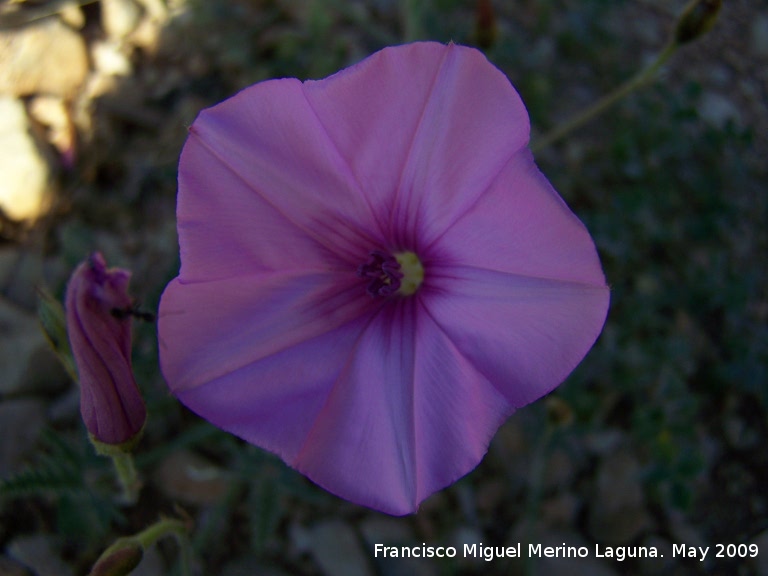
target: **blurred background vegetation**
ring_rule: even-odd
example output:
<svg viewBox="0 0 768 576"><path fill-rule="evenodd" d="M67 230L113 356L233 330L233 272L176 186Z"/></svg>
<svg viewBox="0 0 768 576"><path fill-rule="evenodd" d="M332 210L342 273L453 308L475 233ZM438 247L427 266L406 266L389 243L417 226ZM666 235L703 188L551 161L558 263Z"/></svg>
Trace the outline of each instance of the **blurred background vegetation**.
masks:
<svg viewBox="0 0 768 576"><path fill-rule="evenodd" d="M2 93L23 103L48 155L47 210L32 224L3 218L0 228L0 369L4 379L0 394L0 471L5 478L0 503L0 574L79 575L119 535L131 534L180 506L196 523L192 536L197 573L226 575L567 574L768 574L768 290L768 162L768 2L727 0L713 32L677 53L655 82L561 142L537 153L538 165L593 234L612 290L612 305L603 335L583 363L551 397L515 414L499 432L482 464L462 481L428 500L416 516L395 519L343 502L317 488L271 456L218 431L182 409L168 393L157 368L155 326L136 323L135 369L151 415L136 461L146 484L136 507L116 504L109 463L91 454L77 411L77 392L34 337L35 288L41 285L61 297L69 272L92 250L101 250L110 264L133 270L132 290L145 309L155 310L162 288L179 270L174 217L177 158L196 112L257 81L277 77L321 78L388 45L423 39L480 46L518 89L531 114L534 140L628 78L662 49L685 2L654 0L426 0L225 0L101 1L75 7L59 2L5 2L0 33L0 76L14 80L9 36L56 18L78 34L86 51L86 77L59 95L73 144L55 144L51 127L32 110L42 93L4 85ZM372 543L450 545L479 542L499 546L528 541L550 545L658 545L663 560L517 560L379 561L372 556ZM759 544L761 557L714 559L713 547L706 562L671 557L671 545ZM176 548L164 542L146 556L136 574L168 574L175 570ZM38 21L38 9L54 14Z"/></svg>

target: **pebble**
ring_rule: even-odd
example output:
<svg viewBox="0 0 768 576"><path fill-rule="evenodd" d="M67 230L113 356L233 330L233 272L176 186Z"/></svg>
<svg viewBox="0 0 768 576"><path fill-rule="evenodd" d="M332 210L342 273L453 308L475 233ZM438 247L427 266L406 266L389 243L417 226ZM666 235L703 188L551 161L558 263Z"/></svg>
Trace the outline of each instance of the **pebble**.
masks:
<svg viewBox="0 0 768 576"><path fill-rule="evenodd" d="M61 387L61 374L54 365L55 357L47 355L48 345L35 316L21 309L0 296L0 364L3 368L3 376L0 380L0 395L15 395L33 392L57 390ZM39 365L41 360L46 365ZM48 379L53 378L53 383Z"/></svg>
<svg viewBox="0 0 768 576"><path fill-rule="evenodd" d="M698 108L701 118L717 129L723 129L730 121L739 126L743 125L743 119L740 111L734 102L725 96L716 92L709 91L704 93L701 98Z"/></svg>
<svg viewBox="0 0 768 576"><path fill-rule="evenodd" d="M768 549L768 528L751 540L748 544L753 544L757 546L758 553L751 561L755 569L755 573L761 575L768 575L768 554L765 553Z"/></svg>
<svg viewBox="0 0 768 576"><path fill-rule="evenodd" d="M624 450L608 456L602 461L594 484L589 517L589 528L592 535L600 544L613 545L624 545L630 542L642 532L650 527L652 522L645 505L643 488L640 477L640 466L635 457Z"/></svg>
<svg viewBox="0 0 768 576"><path fill-rule="evenodd" d="M37 574L48 576L74 576L73 570L59 557L59 547L57 538L46 533L37 535L17 537L7 545L7 554L22 564L29 567Z"/></svg>
<svg viewBox="0 0 768 576"><path fill-rule="evenodd" d="M19 563L5 556L0 556L0 576L33 576L32 573Z"/></svg>
<svg viewBox="0 0 768 576"><path fill-rule="evenodd" d="M42 142L34 134L23 103L14 97L0 96L0 172L3 176L0 180L0 207L10 219L18 221L34 219L44 214L50 202L50 187L52 176L51 162ZM2 76L2 66L0 66L0 76Z"/></svg>
<svg viewBox="0 0 768 576"><path fill-rule="evenodd" d="M88 57L84 40L81 35L63 23L57 18L46 18L26 27L0 30L0 93L15 96L25 96L35 94L48 94L71 99L83 84L88 73Z"/></svg>
<svg viewBox="0 0 768 576"><path fill-rule="evenodd" d="M328 576L373 576L368 553L364 550L361 542L354 530L346 523L339 520L329 520L318 523L308 531L310 553L319 566L322 573Z"/></svg>
<svg viewBox="0 0 768 576"><path fill-rule="evenodd" d="M190 504L204 505L219 502L226 494L230 484L223 474L223 470L209 462L201 456L189 451L179 451L173 453L163 461L153 476L154 483L168 498L181 501Z"/></svg>
<svg viewBox="0 0 768 576"><path fill-rule="evenodd" d="M41 95L32 99L29 104L29 115L36 121L47 128L47 139L58 151L65 165L69 167L74 167L76 134L68 109L63 99L53 96Z"/></svg>
<svg viewBox="0 0 768 576"><path fill-rule="evenodd" d="M560 557L556 558L535 558L533 562L533 575L543 576L616 576L616 572L604 562L593 557L594 547L579 535L568 531L549 531L534 539L535 544L540 544L544 547L572 546L577 547L585 546L591 551L589 556L577 559Z"/></svg>
<svg viewBox="0 0 768 576"><path fill-rule="evenodd" d="M102 26L107 35L111 38L117 40L122 40L137 28L141 19L141 7L132 0L101 0L101 10Z"/></svg>
<svg viewBox="0 0 768 576"><path fill-rule="evenodd" d="M758 16L752 21L751 32L751 44L752 50L756 56L768 57L768 13L763 13Z"/></svg>
<svg viewBox="0 0 768 576"><path fill-rule="evenodd" d="M95 42L92 48L92 56L96 70L101 74L112 76L129 76L132 72L132 67L129 58L124 54L119 45L114 42L103 41L99 42Z"/></svg>
<svg viewBox="0 0 768 576"><path fill-rule="evenodd" d="M3 432L3 440L0 444L0 478L5 478L19 471L29 453L36 445L45 424L45 403L41 400L30 398L23 398L0 401L0 428Z"/></svg>

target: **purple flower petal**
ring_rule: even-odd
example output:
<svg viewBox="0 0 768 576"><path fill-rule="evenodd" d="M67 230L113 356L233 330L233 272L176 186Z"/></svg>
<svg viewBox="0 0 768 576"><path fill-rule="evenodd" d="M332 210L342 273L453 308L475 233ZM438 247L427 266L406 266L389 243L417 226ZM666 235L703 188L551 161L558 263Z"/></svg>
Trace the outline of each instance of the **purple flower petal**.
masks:
<svg viewBox="0 0 768 576"><path fill-rule="evenodd" d="M308 270L252 274L203 282L186 283L176 279L166 288L161 303L158 320L161 369L175 391L189 390L278 354L297 345L332 332L371 310L372 305L354 272L345 274ZM312 362L314 355L305 359L298 357L285 362ZM252 382L244 384L256 390Z"/></svg>
<svg viewBox="0 0 768 576"><path fill-rule="evenodd" d="M571 211L534 164L530 151L524 149L512 157L490 186L427 251L436 260L443 263L453 263L539 278L566 280L605 287L605 280L597 253L586 228Z"/></svg>
<svg viewBox="0 0 768 576"><path fill-rule="evenodd" d="M478 50L451 44L415 43L380 51L364 61L325 80L305 83L305 91L318 117L379 215L379 223L394 242L401 245L429 242L481 194L513 154L527 143L529 135L528 115L517 93L503 74L489 63Z"/></svg>
<svg viewBox="0 0 768 576"><path fill-rule="evenodd" d="M582 359L602 331L609 300L609 292L606 286L543 278L537 278L462 266L451 266L435 271L433 280L444 288L425 299L425 307L462 356L492 383L514 408L519 408L545 395L561 383Z"/></svg>
<svg viewBox="0 0 768 576"><path fill-rule="evenodd" d="M475 369L458 354L452 344L424 311L418 299L410 299L396 306L382 308L359 338L296 460L290 463L329 491L391 514L401 515L412 512L423 499L466 474L484 455L492 435L510 411L508 403Z"/></svg>
<svg viewBox="0 0 768 576"><path fill-rule="evenodd" d="M480 461L497 427L515 410L557 387L600 335L610 297L591 237L537 169L526 147L530 125L524 107L508 80L477 51L449 44L417 43L385 50L325 80L301 84L294 80L266 81L201 114L193 126L180 161L178 211L182 270L162 296L158 326L162 370L172 390L192 409L215 424L269 450L336 495L397 515L414 511L423 499L467 473Z"/></svg>
<svg viewBox="0 0 768 576"><path fill-rule="evenodd" d="M181 277L187 281L240 274L246 261L249 271L297 268L319 260L357 264L374 243L383 242L374 225L370 207L304 96L301 83L295 79L269 81L247 88L226 102L202 112L192 127L180 161L179 178L180 191L177 212L182 259Z"/></svg>

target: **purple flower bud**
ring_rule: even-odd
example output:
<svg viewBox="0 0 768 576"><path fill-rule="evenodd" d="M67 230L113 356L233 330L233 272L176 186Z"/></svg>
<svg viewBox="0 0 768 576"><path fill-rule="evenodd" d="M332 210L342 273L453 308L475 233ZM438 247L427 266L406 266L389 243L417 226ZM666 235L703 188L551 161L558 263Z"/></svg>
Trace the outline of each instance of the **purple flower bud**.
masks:
<svg viewBox="0 0 768 576"><path fill-rule="evenodd" d="M102 254L94 253L74 271L67 288L66 303L67 333L78 370L81 390L81 415L93 440L106 445L121 445L135 439L142 429L146 419L146 409L133 375L131 364L131 317L132 301L126 292L131 272L117 268L108 270Z"/></svg>

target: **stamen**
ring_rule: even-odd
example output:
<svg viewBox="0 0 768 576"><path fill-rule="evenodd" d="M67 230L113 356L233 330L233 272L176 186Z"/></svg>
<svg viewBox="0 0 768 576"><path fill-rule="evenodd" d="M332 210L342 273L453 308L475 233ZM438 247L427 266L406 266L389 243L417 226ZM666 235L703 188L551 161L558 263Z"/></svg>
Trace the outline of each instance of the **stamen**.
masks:
<svg viewBox="0 0 768 576"><path fill-rule="evenodd" d="M416 292L424 278L424 269L418 257L412 252L403 252L392 255L384 251L376 250L370 252L368 261L358 267L357 273L359 277L370 279L366 292L373 297L380 296L390 296L396 294L408 296Z"/></svg>
<svg viewBox="0 0 768 576"><path fill-rule="evenodd" d="M400 280L403 276L400 270L400 265L396 259L388 253L379 250L375 250L370 252L368 261L358 267L357 273L359 277L371 279L366 289L367 293L373 297L380 296L388 296L396 293L400 286Z"/></svg>

